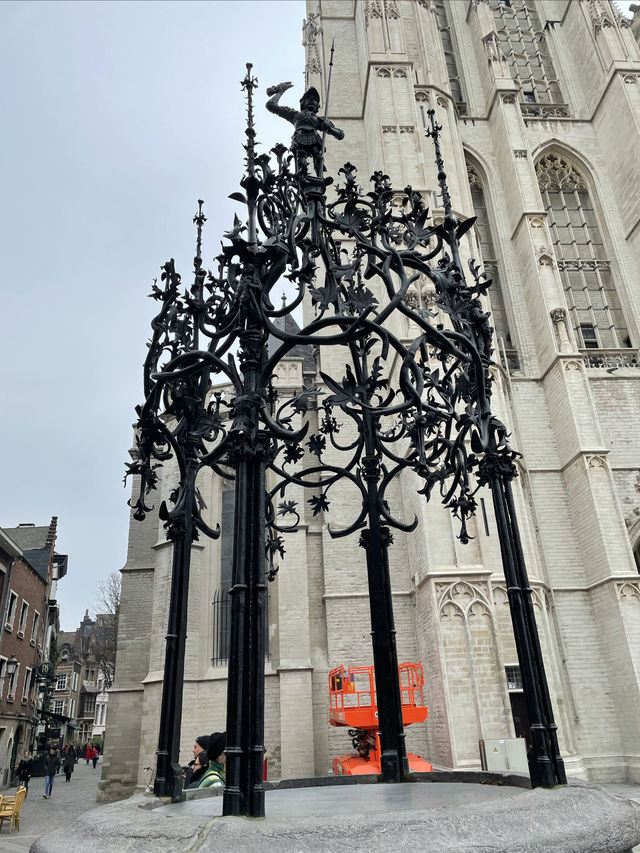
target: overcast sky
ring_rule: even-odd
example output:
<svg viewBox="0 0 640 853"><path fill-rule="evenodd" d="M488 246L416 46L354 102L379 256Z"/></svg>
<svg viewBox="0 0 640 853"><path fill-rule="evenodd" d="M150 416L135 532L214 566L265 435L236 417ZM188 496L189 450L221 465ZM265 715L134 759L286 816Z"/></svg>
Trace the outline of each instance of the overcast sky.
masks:
<svg viewBox="0 0 640 853"><path fill-rule="evenodd" d="M59 517L58 551L69 555L69 574L59 585L62 630L74 630L86 609L97 609L97 585L125 562L128 514L122 480L136 404L142 401L141 366L156 304L146 297L162 263L172 256L185 277L190 274L195 242L192 220L198 198L206 199L205 259L218 254L221 235L231 224L235 205L225 198L237 189L242 172L244 100L238 85L250 60L261 85L256 97L258 135L266 150L277 140L290 141L290 127L264 111L265 87L289 79L297 85L284 101L294 105L302 92L304 56L301 41L304 0L115 2L4 1L0 3L0 232L2 239L0 354L0 526L11 527L26 521L46 526L53 514Z"/></svg>
<svg viewBox="0 0 640 853"><path fill-rule="evenodd" d="M127 496L121 482L131 440L134 406L142 400L142 368L150 321L158 305L146 297L162 263L172 256L185 277L191 273L195 242L192 220L199 198L206 200L205 258L210 261L219 251L221 234L231 226L236 205L225 198L238 189L243 167L244 97L238 85L250 60L260 84L256 97L256 120L263 151L280 139L288 144L292 128L264 111L265 87L289 79L297 85L285 100L294 105L302 93L304 57L301 41L304 0L218 2L24 2L0 2L0 228L1 240L0 405L0 526L11 527L25 521L46 526L53 514L59 516L57 551L69 554L69 575L58 585L62 630L74 630L87 608L95 610L98 583L125 563L128 522Z"/></svg>

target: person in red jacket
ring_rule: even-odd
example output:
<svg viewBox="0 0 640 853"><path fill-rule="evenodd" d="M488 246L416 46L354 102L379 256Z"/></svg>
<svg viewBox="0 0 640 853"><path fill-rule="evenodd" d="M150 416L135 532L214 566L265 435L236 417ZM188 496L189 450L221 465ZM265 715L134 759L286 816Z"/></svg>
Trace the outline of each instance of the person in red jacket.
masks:
<svg viewBox="0 0 640 853"><path fill-rule="evenodd" d="M93 763L93 767L95 770L100 753L98 749L94 746L92 749L92 753L91 756Z"/></svg>
<svg viewBox="0 0 640 853"><path fill-rule="evenodd" d="M93 756L93 747L91 744L87 743L85 749L85 757L87 765L88 765Z"/></svg>

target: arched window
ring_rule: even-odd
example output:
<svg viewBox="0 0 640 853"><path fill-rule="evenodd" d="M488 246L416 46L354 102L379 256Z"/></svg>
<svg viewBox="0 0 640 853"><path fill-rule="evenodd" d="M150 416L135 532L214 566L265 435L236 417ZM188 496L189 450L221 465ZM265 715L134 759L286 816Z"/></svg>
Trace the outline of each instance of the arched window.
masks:
<svg viewBox="0 0 640 853"><path fill-rule="evenodd" d="M558 104L562 102L560 88L539 19L533 3L529 0L491 0L500 47L510 68L512 78L520 84L520 99L522 103Z"/></svg>
<svg viewBox="0 0 640 853"><path fill-rule="evenodd" d="M630 342L610 269L610 262L604 245L591 198L584 179L578 170L567 158L548 153L538 163L536 168L540 190L547 213L571 319L580 348L588 349L629 347Z"/></svg>
<svg viewBox="0 0 640 853"><path fill-rule="evenodd" d="M467 111L461 78L458 69L456 53L444 0L434 0L434 5L438 27L440 31L452 96L460 115L465 115Z"/></svg>
<svg viewBox="0 0 640 853"><path fill-rule="evenodd" d="M502 346L505 350L510 369L517 369L518 365L517 355L512 340L508 325L503 296L498 262L491 233L484 192L481 180L477 169L472 166L468 166L468 175L474 211L476 218L476 232L478 237L481 256L480 260L487 275L492 281L489 291L489 295L491 307L491 321L501 348L500 356L502 356Z"/></svg>

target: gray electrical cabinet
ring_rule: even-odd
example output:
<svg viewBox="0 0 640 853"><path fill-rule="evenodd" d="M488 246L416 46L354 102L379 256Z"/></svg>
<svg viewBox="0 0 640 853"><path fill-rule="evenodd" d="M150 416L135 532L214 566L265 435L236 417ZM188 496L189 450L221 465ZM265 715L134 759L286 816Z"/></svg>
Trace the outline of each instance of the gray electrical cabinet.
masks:
<svg viewBox="0 0 640 853"><path fill-rule="evenodd" d="M502 739L485 739L479 741L480 749L481 765L483 770L495 772L501 772L505 771L528 774L529 770L526 753L526 743L524 738L506 738Z"/></svg>

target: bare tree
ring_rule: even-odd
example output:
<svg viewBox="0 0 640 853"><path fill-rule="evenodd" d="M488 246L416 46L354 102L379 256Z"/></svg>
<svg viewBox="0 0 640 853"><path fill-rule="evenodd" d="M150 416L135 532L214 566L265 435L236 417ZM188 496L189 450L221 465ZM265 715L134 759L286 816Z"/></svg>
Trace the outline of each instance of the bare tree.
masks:
<svg viewBox="0 0 640 853"><path fill-rule="evenodd" d="M119 571L114 571L98 587L98 605L101 611L95 615L94 639L93 653L97 664L103 675L105 689L109 689L113 685L116 663L116 646L121 587L121 577Z"/></svg>

